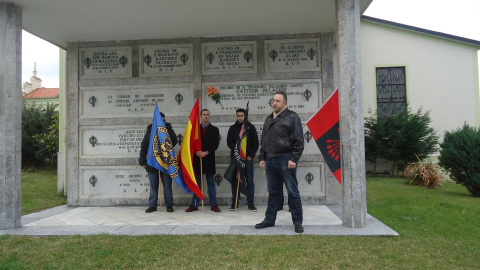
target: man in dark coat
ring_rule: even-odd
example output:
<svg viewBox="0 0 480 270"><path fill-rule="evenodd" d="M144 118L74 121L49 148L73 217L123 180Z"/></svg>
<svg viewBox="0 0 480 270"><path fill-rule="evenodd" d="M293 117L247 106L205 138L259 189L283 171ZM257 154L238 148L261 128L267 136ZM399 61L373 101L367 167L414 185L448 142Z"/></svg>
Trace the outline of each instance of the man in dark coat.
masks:
<svg viewBox="0 0 480 270"><path fill-rule="evenodd" d="M254 179L253 163L253 159L259 147L258 136L254 125L247 121L245 127L247 134L246 159L246 167L245 169L248 194L247 201L248 209L255 212L257 210L254 204L254 195L255 191L253 177ZM236 146L242 126L244 122L246 113L245 109L240 108L236 110L237 121L231 126L228 131L227 142L228 147L231 149L231 158L234 159L234 150ZM237 193L237 181L235 177L235 180L231 181L232 193L232 205L229 211L234 211Z"/></svg>
<svg viewBox="0 0 480 270"><path fill-rule="evenodd" d="M220 140L219 135L219 129L210 123L210 113L208 109L203 109L201 112L201 145L202 151L198 151L193 154L193 166L198 186L201 190L201 172L206 176L210 206L212 211L217 212L221 211L218 207L217 203L214 179L214 174L216 173L215 160L215 152L219 145ZM191 204L185 211L188 212L197 211L201 199L194 195L192 199ZM200 169L200 158L202 158L202 172Z"/></svg>
<svg viewBox="0 0 480 270"><path fill-rule="evenodd" d="M291 213L294 226L297 233L303 233L303 213L300 194L298 188L298 182L296 176L297 168L297 164L304 150L304 144L303 131L300 118L295 112L291 111L287 108L287 94L278 90L273 97L273 106L274 111L267 117L263 127L262 134L259 167L265 168L269 195L267 208L264 221L254 226L259 229L275 226L278 207L278 196L284 196L279 191L279 185L285 184L288 194L288 202Z"/></svg>
<svg viewBox="0 0 480 270"><path fill-rule="evenodd" d="M147 162L148 147L149 147L152 124L149 124L147 128L146 132L142 141L139 159L139 165L143 166L148 173L150 185L149 207L144 211L147 213L157 211L158 199L159 179L158 170L148 165ZM167 212L173 212L173 204L172 181L171 176L163 172L160 172L160 175L163 187L165 204L167 208ZM165 116L162 112L161 115L167 128L169 136L174 147L177 143L177 138L175 133L170 123L165 122Z"/></svg>

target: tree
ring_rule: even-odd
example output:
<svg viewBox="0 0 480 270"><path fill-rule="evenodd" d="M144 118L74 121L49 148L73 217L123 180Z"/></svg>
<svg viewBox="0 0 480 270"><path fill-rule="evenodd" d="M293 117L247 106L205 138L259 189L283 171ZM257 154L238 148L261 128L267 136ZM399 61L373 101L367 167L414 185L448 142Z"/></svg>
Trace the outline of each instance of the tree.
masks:
<svg viewBox="0 0 480 270"><path fill-rule="evenodd" d="M366 118L365 131L365 144L367 160L371 161L378 158L382 158L393 162L392 169L392 178L396 167L403 172L406 165L416 160L416 154L421 160L436 152L436 146L438 143L438 137L434 129L428 126L431 121L429 112L423 113L421 108L415 114L409 109L395 113L385 118L379 118L377 113Z"/></svg>
<svg viewBox="0 0 480 270"><path fill-rule="evenodd" d="M442 167L452 176L456 183L464 185L471 194L475 197L480 197L480 129L464 124L464 126L453 131L449 131L445 132L444 141L440 144L441 150L440 148L439 165Z"/></svg>

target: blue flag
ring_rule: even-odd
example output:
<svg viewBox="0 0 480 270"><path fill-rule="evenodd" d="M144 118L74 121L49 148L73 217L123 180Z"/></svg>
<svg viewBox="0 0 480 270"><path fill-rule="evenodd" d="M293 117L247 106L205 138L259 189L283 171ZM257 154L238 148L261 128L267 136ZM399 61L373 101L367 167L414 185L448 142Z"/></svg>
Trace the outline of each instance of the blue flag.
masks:
<svg viewBox="0 0 480 270"><path fill-rule="evenodd" d="M159 111L158 107L156 104L153 120L147 157L147 164L169 175L175 183L177 183L185 192L192 193L188 188L184 181L176 159L173 144L168 133L168 131Z"/></svg>

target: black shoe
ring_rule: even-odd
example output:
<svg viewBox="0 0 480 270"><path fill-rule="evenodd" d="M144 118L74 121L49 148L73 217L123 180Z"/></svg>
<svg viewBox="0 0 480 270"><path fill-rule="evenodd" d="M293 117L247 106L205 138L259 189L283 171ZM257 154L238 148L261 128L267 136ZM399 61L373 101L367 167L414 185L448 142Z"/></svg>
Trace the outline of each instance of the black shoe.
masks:
<svg viewBox="0 0 480 270"><path fill-rule="evenodd" d="M277 207L277 212L283 210L283 206L279 207Z"/></svg>
<svg viewBox="0 0 480 270"><path fill-rule="evenodd" d="M303 226L300 224L296 225L295 226L295 232L298 233L303 233L304 231Z"/></svg>
<svg viewBox="0 0 480 270"><path fill-rule="evenodd" d="M145 213L150 213L156 211L157 211L157 207L149 206L145 211Z"/></svg>
<svg viewBox="0 0 480 270"><path fill-rule="evenodd" d="M269 223L264 220L265 221L263 221L260 223L255 225L256 230L257 229L261 229L269 227L272 227L276 225L274 224Z"/></svg>
<svg viewBox="0 0 480 270"><path fill-rule="evenodd" d="M174 210L172 206L167 206L167 212L174 212Z"/></svg>
<svg viewBox="0 0 480 270"><path fill-rule="evenodd" d="M232 204L230 208L230 211L234 211L235 209L235 204Z"/></svg>
<svg viewBox="0 0 480 270"><path fill-rule="evenodd" d="M248 209L252 211L252 212L256 212L257 210L257 209L254 204L248 204Z"/></svg>

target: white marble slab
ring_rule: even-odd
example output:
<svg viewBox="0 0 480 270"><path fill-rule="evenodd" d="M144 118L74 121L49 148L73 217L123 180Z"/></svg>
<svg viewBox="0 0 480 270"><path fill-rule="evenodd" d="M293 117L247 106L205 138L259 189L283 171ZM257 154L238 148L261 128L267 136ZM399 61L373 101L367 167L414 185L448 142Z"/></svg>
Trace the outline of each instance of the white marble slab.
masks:
<svg viewBox="0 0 480 270"><path fill-rule="evenodd" d="M203 75L220 74L257 73L257 64L256 41L237 41L235 42L202 43L202 71Z"/></svg>
<svg viewBox="0 0 480 270"><path fill-rule="evenodd" d="M79 63L80 77L82 79L113 78L125 78L132 77L132 50L130 46L123 46L119 47L106 47L84 48L80 48L79 58L80 57Z"/></svg>
<svg viewBox="0 0 480 270"><path fill-rule="evenodd" d="M257 114L269 114L272 112L271 101L275 92L280 91L286 92L288 101L287 104L290 109L298 113L312 113L317 111L321 103L322 89L320 80L289 80L285 81L256 81L222 82L208 82L202 84L202 98L204 106L210 109L212 114L224 115L227 114L235 115L236 108L245 108L249 101L250 113ZM220 100L218 103L208 95L207 87L213 87L217 89L220 95Z"/></svg>
<svg viewBox="0 0 480 270"><path fill-rule="evenodd" d="M91 118L111 118L134 117L152 117L156 101L158 104L159 110L170 116L188 116L193 106L193 89L191 84L158 84L154 85L131 85L103 87L84 87L80 88L80 119Z"/></svg>
<svg viewBox="0 0 480 270"><path fill-rule="evenodd" d="M140 45L139 48L140 70L140 77L186 75L193 75L193 44L167 44L163 45Z"/></svg>
<svg viewBox="0 0 480 270"><path fill-rule="evenodd" d="M265 68L266 72L281 72L304 71L321 71L320 60L321 56L320 49L320 38L312 38L310 39L298 39L276 40L268 40L264 41L265 54Z"/></svg>

